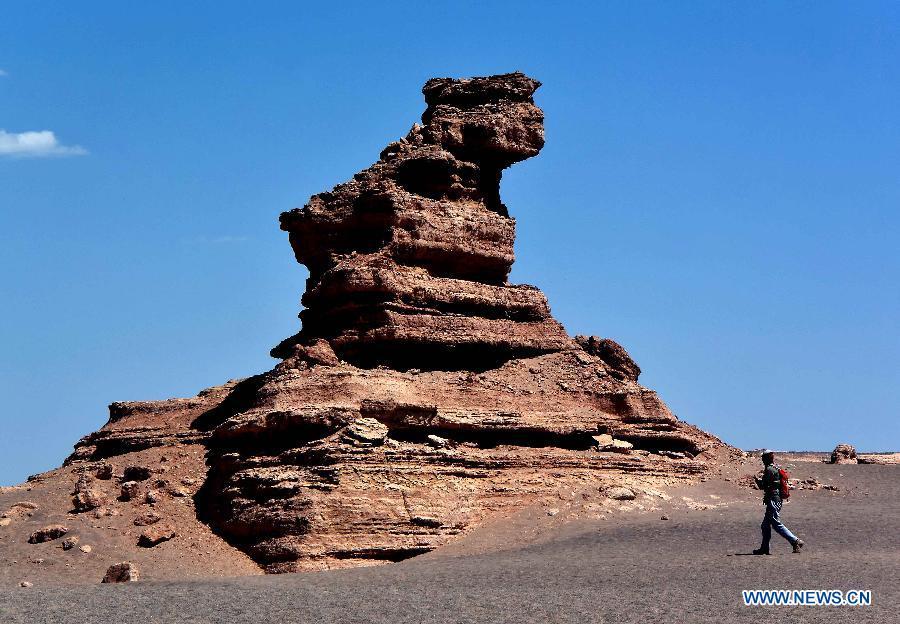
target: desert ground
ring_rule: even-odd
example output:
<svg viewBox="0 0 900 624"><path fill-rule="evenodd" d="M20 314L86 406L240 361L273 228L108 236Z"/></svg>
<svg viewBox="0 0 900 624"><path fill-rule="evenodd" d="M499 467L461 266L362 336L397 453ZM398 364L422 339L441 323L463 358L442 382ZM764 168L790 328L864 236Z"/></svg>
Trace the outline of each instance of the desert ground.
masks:
<svg viewBox="0 0 900 624"><path fill-rule="evenodd" d="M759 544L760 492L740 484L740 476L755 472L757 460L751 457L698 484L643 495L597 513L579 492L560 492L559 505L533 507L488 524L447 547L400 563L364 568L294 574L102 585L92 578L84 586L36 582L30 589L17 586L22 579L0 571L0 621L5 623L86 622L119 621L124 608L128 620L143 622L392 622L895 622L900 608L900 544L900 465L831 465L822 463L823 455L785 455L780 461L798 479L811 479L838 489L796 490L782 515L786 524L808 542L802 554L793 555L787 542L773 535L773 556L747 556ZM746 607L741 602L742 589L833 589L871 589L873 605L856 607Z"/></svg>

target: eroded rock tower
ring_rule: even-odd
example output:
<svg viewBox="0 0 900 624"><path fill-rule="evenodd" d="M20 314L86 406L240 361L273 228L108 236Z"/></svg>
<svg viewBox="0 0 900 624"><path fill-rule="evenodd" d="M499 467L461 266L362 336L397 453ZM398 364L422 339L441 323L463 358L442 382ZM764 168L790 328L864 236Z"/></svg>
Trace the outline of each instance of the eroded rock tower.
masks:
<svg viewBox="0 0 900 624"><path fill-rule="evenodd" d="M499 184L503 168L538 154L543 145L543 114L532 99L540 83L520 73L480 78L430 80L423 89L428 109L406 137L384 148L378 162L331 191L313 196L306 206L280 215L296 258L309 269L301 330L271 351L281 361L272 371L204 392L194 399L113 404L109 424L80 442L68 463L84 474L96 461L145 461L201 444L206 452L206 467L182 480L198 484L194 495L197 516L270 573L398 560L436 548L488 518L580 488L593 493L628 476L681 481L704 473L724 445L715 438L678 420L652 391L638 385L639 368L617 342L595 337L569 337L550 312L545 296L536 287L508 284L516 223L500 199ZM166 467L168 478L200 469L186 464ZM102 489L100 481L86 480L81 490Z"/></svg>

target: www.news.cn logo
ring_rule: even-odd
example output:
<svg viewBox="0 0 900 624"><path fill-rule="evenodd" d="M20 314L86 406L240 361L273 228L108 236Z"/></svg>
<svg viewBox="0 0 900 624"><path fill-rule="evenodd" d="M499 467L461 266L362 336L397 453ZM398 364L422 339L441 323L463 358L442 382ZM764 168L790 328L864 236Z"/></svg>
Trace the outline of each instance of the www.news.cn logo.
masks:
<svg viewBox="0 0 900 624"><path fill-rule="evenodd" d="M849 590L845 592L840 590L742 590L744 606L867 606L871 605L872 598L870 590Z"/></svg>

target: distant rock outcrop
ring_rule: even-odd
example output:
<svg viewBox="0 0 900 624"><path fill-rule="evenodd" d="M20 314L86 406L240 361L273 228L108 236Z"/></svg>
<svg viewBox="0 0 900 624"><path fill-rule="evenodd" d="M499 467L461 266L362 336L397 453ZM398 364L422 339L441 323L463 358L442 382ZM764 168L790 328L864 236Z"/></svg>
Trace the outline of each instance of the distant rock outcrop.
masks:
<svg viewBox="0 0 900 624"><path fill-rule="evenodd" d="M830 463L835 464L858 464L856 449L852 445L846 444L838 444L832 452L830 460Z"/></svg>

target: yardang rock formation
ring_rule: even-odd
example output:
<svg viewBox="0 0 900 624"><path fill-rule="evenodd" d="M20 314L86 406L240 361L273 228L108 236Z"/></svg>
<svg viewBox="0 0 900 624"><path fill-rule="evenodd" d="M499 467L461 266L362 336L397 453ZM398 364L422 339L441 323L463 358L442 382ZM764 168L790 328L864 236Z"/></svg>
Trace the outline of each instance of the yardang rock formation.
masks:
<svg viewBox="0 0 900 624"><path fill-rule="evenodd" d="M514 257L515 223L500 200L499 185L502 169L537 154L544 145L543 114L531 98L539 83L519 73L468 80L433 79L423 88L428 108L407 136L383 149L379 162L330 192L314 196L304 208L281 214L281 227L288 232L297 261L306 265L311 273L303 299L303 331L274 349L275 357L291 358L293 345L324 337L341 359L366 368L380 364L397 368L485 369L508 359L564 350L571 344L562 326L551 317L545 296L533 286L513 286L506 282Z"/></svg>
<svg viewBox="0 0 900 624"><path fill-rule="evenodd" d="M400 560L438 547L487 519L551 497L562 488L615 486L628 474L672 481L702 476L725 446L717 439L677 419L652 391L637 384L640 370L621 346L607 339L568 336L537 287L508 284L516 225L500 198L499 185L503 169L538 154L544 143L543 114L531 97L541 84L521 73L462 80L432 79L423 88L428 109L406 137L385 147L378 162L332 190L312 197L307 205L280 215L297 260L309 269L300 331L271 350L281 361L272 371L205 391L193 399L112 404L108 425L80 441L66 468L81 477L76 495L82 515L88 508L115 504L117 481L90 476L137 463L158 463L161 455L188 458L167 466L157 497L180 495L165 484L181 477L194 499L196 516L267 571L280 572ZM203 449L206 463L188 449Z"/></svg>

